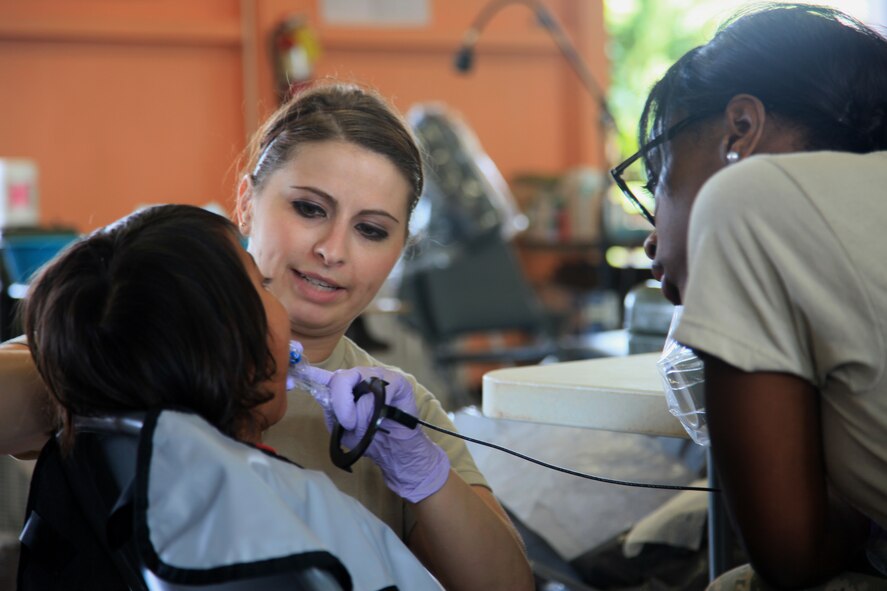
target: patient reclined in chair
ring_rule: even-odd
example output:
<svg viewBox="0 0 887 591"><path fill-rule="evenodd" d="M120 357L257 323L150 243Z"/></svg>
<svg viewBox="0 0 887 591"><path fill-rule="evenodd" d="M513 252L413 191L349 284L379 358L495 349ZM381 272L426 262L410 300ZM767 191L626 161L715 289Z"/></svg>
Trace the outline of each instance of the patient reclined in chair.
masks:
<svg viewBox="0 0 887 591"><path fill-rule="evenodd" d="M340 492L323 473L305 470L275 455L227 437L195 414L169 410L119 417L78 420L75 446L69 455L62 455L54 439L43 450L34 475L28 505L19 573L19 589L136 589L157 590L190 589L441 589L439 585L392 531L355 500Z"/></svg>

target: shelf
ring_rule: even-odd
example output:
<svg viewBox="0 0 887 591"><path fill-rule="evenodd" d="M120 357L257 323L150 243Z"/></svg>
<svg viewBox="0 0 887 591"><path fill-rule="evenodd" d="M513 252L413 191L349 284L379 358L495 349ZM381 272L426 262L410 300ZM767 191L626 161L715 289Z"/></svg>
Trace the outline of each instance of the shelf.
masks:
<svg viewBox="0 0 887 591"><path fill-rule="evenodd" d="M522 237L515 240L517 247L534 250L565 251L571 251L598 250L605 245L599 241L552 241L539 239L525 238Z"/></svg>
<svg viewBox="0 0 887 591"><path fill-rule="evenodd" d="M241 32L237 22L139 22L131 20L115 20L97 21L86 17L74 19L52 16L31 19L23 18L12 21L0 22L0 39L23 41L53 41L132 44L145 43L174 45L219 46L239 46L241 42Z"/></svg>

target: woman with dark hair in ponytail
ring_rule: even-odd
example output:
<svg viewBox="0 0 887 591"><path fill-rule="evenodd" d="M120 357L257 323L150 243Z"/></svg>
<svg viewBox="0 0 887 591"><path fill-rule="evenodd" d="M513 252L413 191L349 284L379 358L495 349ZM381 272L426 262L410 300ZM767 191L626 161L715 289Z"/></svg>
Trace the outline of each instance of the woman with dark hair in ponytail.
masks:
<svg viewBox="0 0 887 591"><path fill-rule="evenodd" d="M887 52L887 41L875 31L835 9L795 4L778 4L742 13L721 27L711 42L684 55L652 89L640 121L641 151L612 172L628 198L640 204L620 176L634 163L645 168L656 211L642 211L655 226L645 245L666 297L685 308L675 337L703 357L705 371L706 410L712 450L727 507L752 564L727 573L712 584L712 589L887 589L887 319L887 231Z"/></svg>

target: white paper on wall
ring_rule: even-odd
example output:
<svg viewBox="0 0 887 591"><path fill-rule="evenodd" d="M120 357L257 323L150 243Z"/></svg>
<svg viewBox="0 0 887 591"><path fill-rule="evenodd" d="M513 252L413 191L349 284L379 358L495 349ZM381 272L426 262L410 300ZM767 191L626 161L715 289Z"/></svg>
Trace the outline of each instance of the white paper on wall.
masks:
<svg viewBox="0 0 887 591"><path fill-rule="evenodd" d="M330 25L375 26L383 27L392 26L424 26L430 23L430 0L321 0L321 14L325 23Z"/></svg>

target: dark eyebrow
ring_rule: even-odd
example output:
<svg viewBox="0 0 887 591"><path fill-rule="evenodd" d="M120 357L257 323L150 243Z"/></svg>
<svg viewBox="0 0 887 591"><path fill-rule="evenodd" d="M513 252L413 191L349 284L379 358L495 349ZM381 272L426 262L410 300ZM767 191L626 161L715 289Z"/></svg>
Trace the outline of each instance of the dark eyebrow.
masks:
<svg viewBox="0 0 887 591"><path fill-rule="evenodd" d="M338 200L324 191L315 187L309 186L302 186L294 185L290 188L301 190L304 190L313 193L334 207L338 205ZM366 210L361 210L360 215L376 215L388 218L399 224L399 220L387 211L375 209L370 209Z"/></svg>

